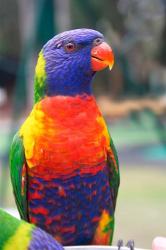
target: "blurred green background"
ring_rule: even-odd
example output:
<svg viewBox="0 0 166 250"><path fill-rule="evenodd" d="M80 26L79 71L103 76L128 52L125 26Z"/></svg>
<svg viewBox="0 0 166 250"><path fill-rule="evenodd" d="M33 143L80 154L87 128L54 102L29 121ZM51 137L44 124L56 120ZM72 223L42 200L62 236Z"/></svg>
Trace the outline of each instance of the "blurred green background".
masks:
<svg viewBox="0 0 166 250"><path fill-rule="evenodd" d="M84 27L96 29L103 33L115 54L115 64L111 72L107 69L97 74L95 79L94 90L98 103L109 125L112 137L117 148L120 161L121 175L121 183L116 212L116 226L114 244L120 238L125 240L134 239L137 247L151 248L151 242L155 236L166 236L166 101L166 0L90 0L28 0L0 0L0 21L1 25L0 34L0 207L8 209L11 213L16 214L16 209L11 189L8 164L9 149L13 135L31 109L33 100L33 76L37 55L46 41L57 33L68 29Z"/></svg>

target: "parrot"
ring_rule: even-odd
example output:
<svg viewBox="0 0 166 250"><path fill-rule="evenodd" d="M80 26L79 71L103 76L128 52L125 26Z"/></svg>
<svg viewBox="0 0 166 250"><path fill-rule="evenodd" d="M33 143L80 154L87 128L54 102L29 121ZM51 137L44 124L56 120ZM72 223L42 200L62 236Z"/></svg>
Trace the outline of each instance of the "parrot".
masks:
<svg viewBox="0 0 166 250"><path fill-rule="evenodd" d="M40 250L44 249L51 250L63 250L64 248L50 235L41 229L37 227L33 224L30 224L24 221L25 220L20 220L12 216L6 212L4 210L0 209L0 250Z"/></svg>
<svg viewBox="0 0 166 250"><path fill-rule="evenodd" d="M111 245L113 236L115 221L114 217L120 178L118 156L111 135L93 94L92 84L95 73L108 67L111 69L114 63L114 55L112 49L105 40L103 34L96 30L84 28L65 31L56 35L45 44L39 54L34 75L34 104L31 112L14 137L10 152L10 173L15 199L21 218L36 225L50 234L63 245L67 246L76 245Z"/></svg>

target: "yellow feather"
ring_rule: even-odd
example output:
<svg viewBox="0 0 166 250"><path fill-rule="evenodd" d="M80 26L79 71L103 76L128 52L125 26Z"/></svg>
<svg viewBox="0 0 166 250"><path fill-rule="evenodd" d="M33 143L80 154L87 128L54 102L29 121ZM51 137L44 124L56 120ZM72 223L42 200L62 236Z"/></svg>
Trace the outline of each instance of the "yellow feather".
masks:
<svg viewBox="0 0 166 250"><path fill-rule="evenodd" d="M35 73L38 78L42 78L44 79L46 78L45 67L46 62L43 55L42 50L39 54L39 56L37 64L35 69ZM43 81L39 81L39 85L42 85L43 83Z"/></svg>
<svg viewBox="0 0 166 250"><path fill-rule="evenodd" d="M31 233L33 226L29 224L25 223L22 223L19 227L15 233L6 243L3 249L6 250L15 250L13 249L22 250L27 250L31 239Z"/></svg>
<svg viewBox="0 0 166 250"><path fill-rule="evenodd" d="M21 127L19 131L19 136L23 138L23 143L25 150L25 154L27 162L29 167L34 167L34 166L31 160L32 159L34 155L35 141L36 136L41 135L43 131L44 128L41 121L44 119L44 114L39 108L40 103L39 103L35 105L31 113Z"/></svg>

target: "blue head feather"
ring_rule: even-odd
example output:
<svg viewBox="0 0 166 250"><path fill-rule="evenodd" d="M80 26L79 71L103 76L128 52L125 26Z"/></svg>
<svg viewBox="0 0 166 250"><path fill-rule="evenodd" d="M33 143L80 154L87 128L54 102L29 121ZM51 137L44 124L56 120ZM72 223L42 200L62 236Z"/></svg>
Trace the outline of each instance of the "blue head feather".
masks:
<svg viewBox="0 0 166 250"><path fill-rule="evenodd" d="M68 95L73 96L83 94L91 94L91 84L94 73L91 68L91 50L93 46L93 41L97 38L102 38L103 40L103 35L97 31L89 29L76 29L74 30L66 31L54 37L50 40L47 43L43 48L44 57L46 61L46 87L47 95L51 96L58 95ZM69 52L65 50L65 45L69 43L69 42L73 42L77 48L73 52Z"/></svg>

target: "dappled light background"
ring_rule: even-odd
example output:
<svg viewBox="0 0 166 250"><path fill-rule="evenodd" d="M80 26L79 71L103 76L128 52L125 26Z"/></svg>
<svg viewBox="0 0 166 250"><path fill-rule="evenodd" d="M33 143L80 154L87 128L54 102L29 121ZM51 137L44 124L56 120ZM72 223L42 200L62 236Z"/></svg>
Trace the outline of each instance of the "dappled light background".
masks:
<svg viewBox="0 0 166 250"><path fill-rule="evenodd" d="M28 0L0 0L0 22L1 26L0 33L0 207L7 209L12 213L16 214L16 209L12 193L9 175L9 150L13 135L32 108L33 100L33 79L34 69L38 54L45 42L59 32L69 29L84 27L96 29L103 33L115 54L115 64L111 72L107 69L97 74L94 80L94 93L108 125L119 155L121 174L121 184L118 198L116 214L116 223L114 243L120 238L126 240L134 239L137 247L150 248L154 236L166 236L166 145L166 4L165 0L105 0L101 1L95 0Z"/></svg>

